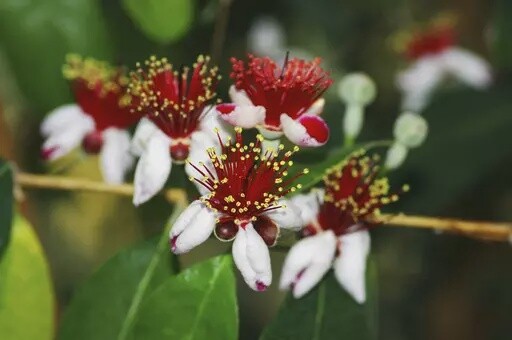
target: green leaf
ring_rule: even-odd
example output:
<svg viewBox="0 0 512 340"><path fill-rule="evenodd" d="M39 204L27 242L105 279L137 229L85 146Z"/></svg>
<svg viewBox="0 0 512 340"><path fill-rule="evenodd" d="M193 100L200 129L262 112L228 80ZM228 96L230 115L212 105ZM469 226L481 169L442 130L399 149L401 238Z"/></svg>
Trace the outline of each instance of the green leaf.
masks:
<svg viewBox="0 0 512 340"><path fill-rule="evenodd" d="M360 306L348 293L343 290L331 272L322 281L319 285L301 299L295 299L289 294L280 309L277 316L264 331L260 339L265 340L290 339L299 340L328 340L349 339L354 340L365 339L377 339L377 274L374 262L369 260L367 270L367 302Z"/></svg>
<svg viewBox="0 0 512 340"><path fill-rule="evenodd" d="M125 250L121 252L109 260L79 289L65 313L59 335L59 339L89 339L93 336L95 340L104 339L125 339L133 326L133 322L140 311L141 304L148 294L176 271L169 260L167 232L164 231L158 242L151 240ZM169 223L172 224L183 209L175 209Z"/></svg>
<svg viewBox="0 0 512 340"><path fill-rule="evenodd" d="M362 149L369 150L374 148L388 145L389 143L385 141L378 141L364 144L360 144L348 147L342 147L334 149L328 154L326 156L317 151L311 151L303 153L302 159L306 158L309 162L302 161L299 159L290 170L290 178L307 168L309 172L300 176L294 183L296 185L300 183L301 187L296 189L295 194L310 188L322 181L326 171L331 168L341 164L352 152Z"/></svg>
<svg viewBox="0 0 512 340"><path fill-rule="evenodd" d="M151 294L143 305L134 329L133 339L198 339L223 340L238 339L238 314L236 298L235 277L233 271L231 256L219 256L198 264L184 271L179 275L169 279Z"/></svg>
<svg viewBox="0 0 512 340"><path fill-rule="evenodd" d="M31 226L22 217L16 216L13 224L11 240L0 263L0 332L2 339L34 339L49 340L53 338L54 313L54 298L49 268L39 241Z"/></svg>
<svg viewBox="0 0 512 340"><path fill-rule="evenodd" d="M177 40L183 36L189 29L193 20L194 4L194 0L147 0L143 1L137 0L123 0L124 9L130 17L149 38L159 43L166 44Z"/></svg>
<svg viewBox="0 0 512 340"><path fill-rule="evenodd" d="M67 82L63 79L61 70L66 54L72 52L103 59L111 60L111 47L98 4L98 0L52 0L42 1L30 0L26 1L10 0L1 0L0 5L0 47L7 56L9 64L13 69L22 91L27 97L29 101L41 115L61 104L72 100Z"/></svg>
<svg viewBox="0 0 512 340"><path fill-rule="evenodd" d="M11 168L7 162L0 159L0 256L3 254L9 241L11 230L13 211L13 176Z"/></svg>

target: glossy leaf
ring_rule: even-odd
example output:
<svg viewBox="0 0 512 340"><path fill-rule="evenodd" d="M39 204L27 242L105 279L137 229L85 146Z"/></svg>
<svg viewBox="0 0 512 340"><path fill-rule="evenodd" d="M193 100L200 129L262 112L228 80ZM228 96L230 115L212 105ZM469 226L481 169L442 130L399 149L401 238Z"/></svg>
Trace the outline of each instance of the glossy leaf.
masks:
<svg viewBox="0 0 512 340"><path fill-rule="evenodd" d="M198 264L184 271L179 275L169 279L149 296L143 305L134 329L133 339L186 339L193 340L208 339L212 340L216 339L223 340L238 339L238 316L235 281L231 256L219 256Z"/></svg>
<svg viewBox="0 0 512 340"><path fill-rule="evenodd" d="M133 322L140 311L141 304L151 291L163 282L176 271L170 262L171 256L168 251L166 232L159 241L151 240L125 250L116 255L103 265L79 290L74 297L64 316L59 334L60 339L105 339L125 339L133 326ZM171 224L182 210L176 208L170 221Z"/></svg>
<svg viewBox="0 0 512 340"><path fill-rule="evenodd" d="M377 277L376 268L373 261L369 260L367 272L367 302L361 306L345 291L341 287L331 271L319 285L301 299L295 299L289 294L280 309L277 316L264 331L260 339L265 340L290 339L299 340L330 340L347 339L356 340L377 339Z"/></svg>
<svg viewBox="0 0 512 340"><path fill-rule="evenodd" d="M13 176L11 168L7 162L0 160L0 256L3 254L8 244L10 237L13 213Z"/></svg>
<svg viewBox="0 0 512 340"><path fill-rule="evenodd" d="M54 298L49 268L37 236L31 226L21 217L17 216L14 221L12 231L11 240L0 263L0 334L2 339L34 339L49 340L53 338L54 312Z"/></svg>
<svg viewBox="0 0 512 340"><path fill-rule="evenodd" d="M348 147L342 147L334 149L326 156L322 156L323 158L317 160L310 152L303 154L301 158L309 158L308 162L302 161L299 159L290 170L290 177L306 168L309 170L307 174L301 175L294 184L300 184L301 187L297 189L294 193L300 192L310 188L322 181L327 170L340 164L353 152L360 149L369 150L376 147L388 145L388 143L383 141L373 142L364 144L360 144Z"/></svg>
<svg viewBox="0 0 512 340"><path fill-rule="evenodd" d="M61 70L66 54L72 52L103 59L111 59L111 45L108 40L105 27L98 4L99 0L52 0L42 1L30 0L26 1L10 0L1 0L0 5L0 44L8 59L8 63L13 69L22 91L26 95L28 100L42 115L57 106L72 100L67 82L63 79Z"/></svg>
<svg viewBox="0 0 512 340"><path fill-rule="evenodd" d="M127 13L140 29L151 39L157 42L164 44L170 43L179 39L189 30L192 22L194 11L194 0L147 0L143 1L137 0L123 0L124 7Z"/></svg>

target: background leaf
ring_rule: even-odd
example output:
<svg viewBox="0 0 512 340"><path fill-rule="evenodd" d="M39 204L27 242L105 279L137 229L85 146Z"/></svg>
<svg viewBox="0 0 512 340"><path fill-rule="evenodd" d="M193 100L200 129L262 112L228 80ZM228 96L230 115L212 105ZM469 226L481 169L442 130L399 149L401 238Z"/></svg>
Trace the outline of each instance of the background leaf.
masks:
<svg viewBox="0 0 512 340"><path fill-rule="evenodd" d="M342 339L358 340L363 339L377 339L377 276L375 264L370 258L367 269L367 302L363 305L359 305L339 284L331 271L318 286L301 299L295 299L289 294L285 300L277 316L264 331L260 339L265 340L290 339L299 340L313 339L317 340Z"/></svg>
<svg viewBox="0 0 512 340"><path fill-rule="evenodd" d="M21 2L17 0L1 0L0 5L0 46L8 57L8 62L15 72L21 89L35 109L41 114L59 105L71 100L70 92L67 82L63 79L61 70L65 55L72 52L103 59L111 60L111 45L108 38L97 0L76 0L72 1L62 0L41 1L31 0Z"/></svg>
<svg viewBox="0 0 512 340"><path fill-rule="evenodd" d="M0 256L3 254L8 244L10 237L13 212L13 180L11 167L7 162L0 159Z"/></svg>
<svg viewBox="0 0 512 340"><path fill-rule="evenodd" d="M233 264L230 256L219 256L198 264L169 279L151 294L143 305L134 329L133 338L138 339L217 339L221 340L238 339L238 311L236 299L235 277L233 271Z"/></svg>
<svg viewBox="0 0 512 340"><path fill-rule="evenodd" d="M147 0L143 1L135 0L123 0L123 4L126 12L132 19L148 37L160 43L165 44L175 41L182 37L189 29L192 23L194 8L194 0Z"/></svg>
<svg viewBox="0 0 512 340"><path fill-rule="evenodd" d="M177 270L169 261L171 255L168 254L167 233L165 232L158 242L154 240L147 241L137 246L124 250L104 264L79 290L69 306L64 317L59 335L59 339L90 339L93 334L95 339L124 339L133 325L133 321L139 312L140 305L149 293ZM171 225L182 210L176 208L170 220Z"/></svg>
<svg viewBox="0 0 512 340"><path fill-rule="evenodd" d="M49 340L53 338L54 313L54 297L49 269L39 241L31 226L22 217L17 216L13 224L11 240L0 263L0 332L2 339L34 339Z"/></svg>

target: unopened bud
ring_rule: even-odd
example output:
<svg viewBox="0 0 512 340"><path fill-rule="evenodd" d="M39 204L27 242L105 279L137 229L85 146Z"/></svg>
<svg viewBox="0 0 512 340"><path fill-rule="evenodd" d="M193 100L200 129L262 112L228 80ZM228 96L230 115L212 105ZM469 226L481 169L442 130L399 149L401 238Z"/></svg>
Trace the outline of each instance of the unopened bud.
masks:
<svg viewBox="0 0 512 340"><path fill-rule="evenodd" d="M374 81L370 77L363 73L352 73L343 77L339 83L338 88L338 94L341 100L350 105L356 105L365 106L372 102L376 95L376 87Z"/></svg>
<svg viewBox="0 0 512 340"><path fill-rule="evenodd" d="M396 169L402 165L406 158L408 153L408 148L400 143L396 142L388 149L385 163L385 167L390 170Z"/></svg>
<svg viewBox="0 0 512 340"><path fill-rule="evenodd" d="M396 141L410 148L414 148L419 146L423 143L427 136L428 132L428 125L425 119L420 115L408 112L400 115L395 122L394 130L394 134Z"/></svg>

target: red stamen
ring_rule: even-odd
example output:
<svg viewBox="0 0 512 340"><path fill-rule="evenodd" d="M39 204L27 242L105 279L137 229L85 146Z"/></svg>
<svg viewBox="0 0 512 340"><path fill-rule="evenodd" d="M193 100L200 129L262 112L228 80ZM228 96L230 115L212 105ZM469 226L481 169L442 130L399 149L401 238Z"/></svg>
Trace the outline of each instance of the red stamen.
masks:
<svg viewBox="0 0 512 340"><path fill-rule="evenodd" d="M132 106L132 111L138 112L147 116L165 133L173 139L181 138L186 139L197 129L205 107L216 95L215 88L219 79L217 67L209 67L209 57L199 56L189 77L189 67L180 67L179 72L173 70L173 66L165 58L159 59L153 56L145 62L145 68L138 67L136 71L131 73L131 81L129 85L129 91L139 102Z"/></svg>
<svg viewBox="0 0 512 340"><path fill-rule="evenodd" d="M363 152L353 154L341 167L329 171L324 179L325 185L325 196L318 215L318 224L322 230L333 230L337 236L363 228L367 228L373 225L372 218L379 214L379 209L383 206L398 200L398 193L390 193L387 178L376 178L380 168L375 164L377 157L372 158L365 156ZM305 228L306 232L310 235L316 233L315 228ZM404 186L402 191L407 191L408 187Z"/></svg>
<svg viewBox="0 0 512 340"><path fill-rule="evenodd" d="M235 81L235 87L239 90L244 90L254 105L260 105L266 108L265 124L272 130L280 130L280 115L284 113L295 119L303 114L327 89L333 82L329 75L319 65L321 61L318 57L309 62L296 58L288 59L288 55L282 68L278 67L274 61L268 57L260 58L248 55L247 67L244 62L235 58L231 58L232 68L231 78Z"/></svg>
<svg viewBox="0 0 512 340"><path fill-rule="evenodd" d="M271 242L272 237L271 232L277 238L277 231L273 230L269 222L260 214L281 207L277 202L282 196L295 189L290 183L284 184L283 178L287 176L286 170L292 163L289 159L294 152L298 151L297 147L290 151L280 154L283 148L282 144L278 150L267 150L262 157L261 143L262 137L258 136L257 141L244 146L240 127L236 129L235 141L229 140L225 144L219 139L223 153L219 156L212 147L208 152L213 168L211 172L204 164L204 171L191 164L203 178L191 178L212 192L203 198L204 203L210 208L220 214L219 223L234 223L239 226L252 222L265 234L266 241Z"/></svg>
<svg viewBox="0 0 512 340"><path fill-rule="evenodd" d="M140 119L140 115L131 114L128 106L131 101L131 97L126 94L127 84L127 79L122 68L115 68L107 63L88 58L84 59L76 55L67 55L67 62L63 68L64 76L71 81L76 101L83 111L92 117L95 122L96 130L101 131L110 127L115 127L123 129L132 125Z"/></svg>

